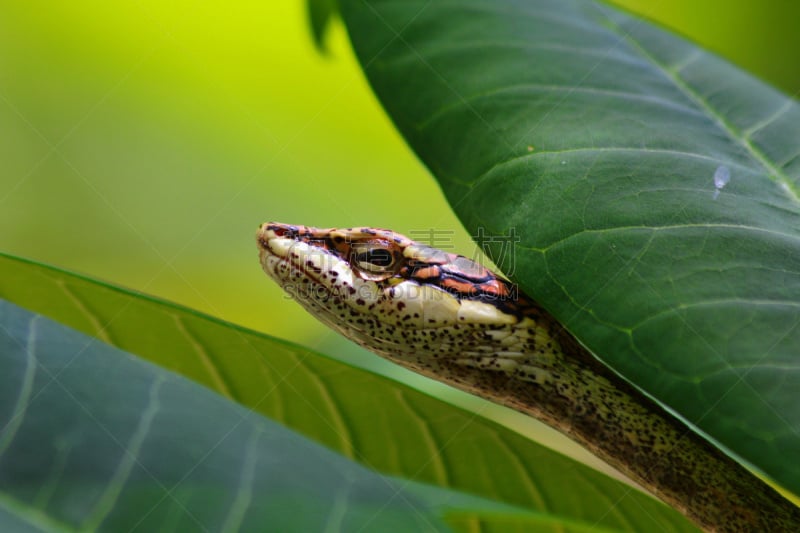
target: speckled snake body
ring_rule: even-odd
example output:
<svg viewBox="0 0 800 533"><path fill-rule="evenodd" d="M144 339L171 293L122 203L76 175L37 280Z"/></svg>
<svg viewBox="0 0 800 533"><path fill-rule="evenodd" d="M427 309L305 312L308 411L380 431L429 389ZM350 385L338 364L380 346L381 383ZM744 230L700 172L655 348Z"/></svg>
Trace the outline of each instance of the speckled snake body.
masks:
<svg viewBox="0 0 800 533"><path fill-rule="evenodd" d="M321 321L361 345L407 368L531 415L560 430L709 531L800 531L800 510L595 359L556 320L507 281L466 258L425 246L391 231L369 228L325 229L266 222L258 231L257 238L263 270Z"/></svg>

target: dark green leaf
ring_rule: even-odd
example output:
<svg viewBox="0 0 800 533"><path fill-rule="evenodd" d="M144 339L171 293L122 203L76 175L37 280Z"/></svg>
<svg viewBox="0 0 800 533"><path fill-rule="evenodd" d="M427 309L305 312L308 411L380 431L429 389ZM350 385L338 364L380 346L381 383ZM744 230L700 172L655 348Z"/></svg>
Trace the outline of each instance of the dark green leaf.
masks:
<svg viewBox="0 0 800 533"><path fill-rule="evenodd" d="M796 397L800 386L800 213L798 197L800 170L800 107L796 102L715 56L648 23L596 2L573 0L447 2L443 1L352 0L343 3L343 15L357 53L378 96L410 144L432 171L468 230L494 237L516 232L514 255L499 256L503 242L490 243L496 262L609 366L721 443L791 490L800 493L800 415Z"/></svg>
<svg viewBox="0 0 800 533"><path fill-rule="evenodd" d="M574 530L598 527L626 531L648 530L657 527L678 531L694 530L678 513L625 485L482 418L439 401L403 385L284 342L206 317L179 307L39 265L0 255L0 297L28 307L193 379L372 468L385 473L471 493L537 513L536 523L557 529L568 525ZM523 525L531 517L521 517Z"/></svg>
<svg viewBox="0 0 800 533"><path fill-rule="evenodd" d="M427 503L423 503L398 481L387 479L318 445L186 379L0 299L0 461L0 529L4 531L34 530L177 531L321 531L335 524L340 530L446 529Z"/></svg>

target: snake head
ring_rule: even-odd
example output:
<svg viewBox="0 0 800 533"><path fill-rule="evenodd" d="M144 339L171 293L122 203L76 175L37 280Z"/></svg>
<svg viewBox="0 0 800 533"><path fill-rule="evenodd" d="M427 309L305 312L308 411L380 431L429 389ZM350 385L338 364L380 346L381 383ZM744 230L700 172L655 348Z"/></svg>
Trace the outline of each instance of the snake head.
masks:
<svg viewBox="0 0 800 533"><path fill-rule="evenodd" d="M393 231L366 227L354 228L319 228L270 222L261 225L257 233L260 260L264 271L290 295L321 321L370 350L395 359L446 357L474 349L478 352L498 349L495 342L510 328L517 324L535 308L511 283L470 259L419 243Z"/></svg>

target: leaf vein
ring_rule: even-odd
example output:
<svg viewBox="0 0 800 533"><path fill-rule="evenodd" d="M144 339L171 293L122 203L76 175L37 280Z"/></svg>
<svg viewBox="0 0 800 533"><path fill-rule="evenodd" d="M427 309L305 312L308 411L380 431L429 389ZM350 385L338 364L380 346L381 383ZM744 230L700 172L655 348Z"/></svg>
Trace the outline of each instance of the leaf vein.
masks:
<svg viewBox="0 0 800 533"><path fill-rule="evenodd" d="M679 224L659 226L635 225L593 229L583 229L551 243L544 247L527 247L518 245L518 247L538 252L545 253L571 239L588 234L599 234L617 232L645 230L654 232L687 229L728 229L749 231L768 234L777 237L785 238L793 240L800 240L800 236L764 228L744 225L716 223L703 223L701 224Z"/></svg>
<svg viewBox="0 0 800 533"><path fill-rule="evenodd" d="M406 397L402 389L396 389L396 395L400 403L412 414L422 430L422 436L431 452L429 460L419 468L423 468L432 462L437 481L442 486L450 486L450 482L447 468L443 461L441 452L444 446L439 446L426 417L422 416L411 404Z"/></svg>
<svg viewBox="0 0 800 533"><path fill-rule="evenodd" d="M672 71L651 54L642 44L637 41L628 33L624 31L609 16L608 21L616 29L616 33L653 64L657 71L659 71L693 102L700 108L704 110L723 132L764 168L772 180L779 184L793 202L800 205L800 197L794 188L790 179L781 168L770 162L762 151L756 148L742 132L738 131L704 98L693 88L676 72Z"/></svg>
<svg viewBox="0 0 800 533"><path fill-rule="evenodd" d="M473 189L492 176L491 175L494 171L507 165L545 155L552 155L576 153L617 153L632 152L651 155L672 155L681 157L701 159L721 165L738 168L752 172L756 169L741 164L726 161L703 154L666 149L661 149L634 147L579 147L560 150L541 150L506 159L493 165L466 184Z"/></svg>
<svg viewBox="0 0 800 533"><path fill-rule="evenodd" d="M697 308L706 307L736 305L788 307L800 308L800 302L792 300L763 299L745 298L719 298L721 299L706 300L694 302L687 302L671 307L665 309L657 313L648 316L627 329L631 332L641 327L646 323L661 319L664 316L676 314L681 311Z"/></svg>
<svg viewBox="0 0 800 533"><path fill-rule="evenodd" d="M189 331L180 315L174 314L173 318L178 331L183 335L198 357L204 368L210 377L217 391L232 400L236 400L229 385L223 377L218 367L211 358L210 354L200 342Z"/></svg>
<svg viewBox="0 0 800 533"><path fill-rule="evenodd" d="M236 495L226 518L221 529L223 532L232 533L240 530L244 518L248 509L252 502L252 493L254 478L258 456L258 446L263 430L260 426L256 426L248 442L240 473L240 483Z"/></svg>
<svg viewBox="0 0 800 533"><path fill-rule="evenodd" d="M23 421L29 405L31 397L36 369L38 362L35 354L36 350L37 330L36 325L40 316L36 316L30 321L27 339L25 347L26 355L26 366L19 392L11 417L4 427L0 431L0 457L6 451L15 437Z"/></svg>
<svg viewBox="0 0 800 533"><path fill-rule="evenodd" d="M319 377L316 372L305 363L303 359L296 364L303 366L309 379L316 384L321 397L325 401L325 405L329 407L329 412L332 418L332 422L315 410L320 417L334 432L341 442L341 447L336 451L351 459L355 458L355 453L354 438L352 432L343 418L342 413L346 411L340 406L335 394L331 393L330 389L326 382ZM299 396L304 397L301 393L292 387ZM313 408L311 402L304 398L305 401Z"/></svg>
<svg viewBox="0 0 800 533"><path fill-rule="evenodd" d="M533 481L531 471L528 465L521 459L517 450L513 448L506 442L497 435L494 431L492 434L493 439L500 448L504 448L507 452L507 457L511 458L513 463L515 463L517 471L521 473L520 478L531 497L531 501L535 503L539 509L552 512L551 506L547 504L541 492Z"/></svg>
<svg viewBox="0 0 800 533"><path fill-rule="evenodd" d="M96 530L112 511L133 468L138 462L138 458L142 446L160 406L158 395L161 386L165 379L163 374L159 373L155 377L150 389L148 404L144 410L136 429L130 439L128 445L124 447L121 460L109 483L92 512L87 516L82 525L81 530Z"/></svg>
<svg viewBox="0 0 800 533"><path fill-rule="evenodd" d="M11 496L7 489L0 493L0 509L4 509L10 514L46 532L74 532L78 531L73 525L59 520L39 509L31 507L28 503L19 500Z"/></svg>
<svg viewBox="0 0 800 533"><path fill-rule="evenodd" d="M507 86L462 97L455 103L445 106L435 111L425 120L417 124L418 130L423 130L438 119L454 110L464 107L481 99L509 92L526 90L538 91L564 92L569 95L578 93L604 96L626 100L635 100L650 103L687 114L699 116L705 116L702 112L692 107L680 104L670 100L652 95L596 87L578 86L580 87L561 85L528 83Z"/></svg>
<svg viewBox="0 0 800 533"><path fill-rule="evenodd" d="M743 132L743 137L746 139L751 139L754 134L766 128L786 113L794 104L793 100L787 99L782 106L781 106L772 114L763 120L755 124Z"/></svg>
<svg viewBox="0 0 800 533"><path fill-rule="evenodd" d="M108 323L104 326L96 314L69 288L63 279L56 279L55 283L71 301L75 306L86 318L95 330L91 334L106 343L115 345L108 332Z"/></svg>

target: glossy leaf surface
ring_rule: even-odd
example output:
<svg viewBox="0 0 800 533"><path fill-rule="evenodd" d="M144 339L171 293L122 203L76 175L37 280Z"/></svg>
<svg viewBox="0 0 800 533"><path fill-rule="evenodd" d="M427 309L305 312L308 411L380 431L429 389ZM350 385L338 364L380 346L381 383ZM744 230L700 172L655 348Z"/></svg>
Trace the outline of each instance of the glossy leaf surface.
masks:
<svg viewBox="0 0 800 533"><path fill-rule="evenodd" d="M376 94L409 143L434 174L467 229L484 239L497 263L609 366L727 448L796 493L800 493L800 411L796 408L800 379L800 202L800 108L795 101L717 57L653 25L598 2L576 0L364 1L342 2L343 14L356 51Z"/></svg>

